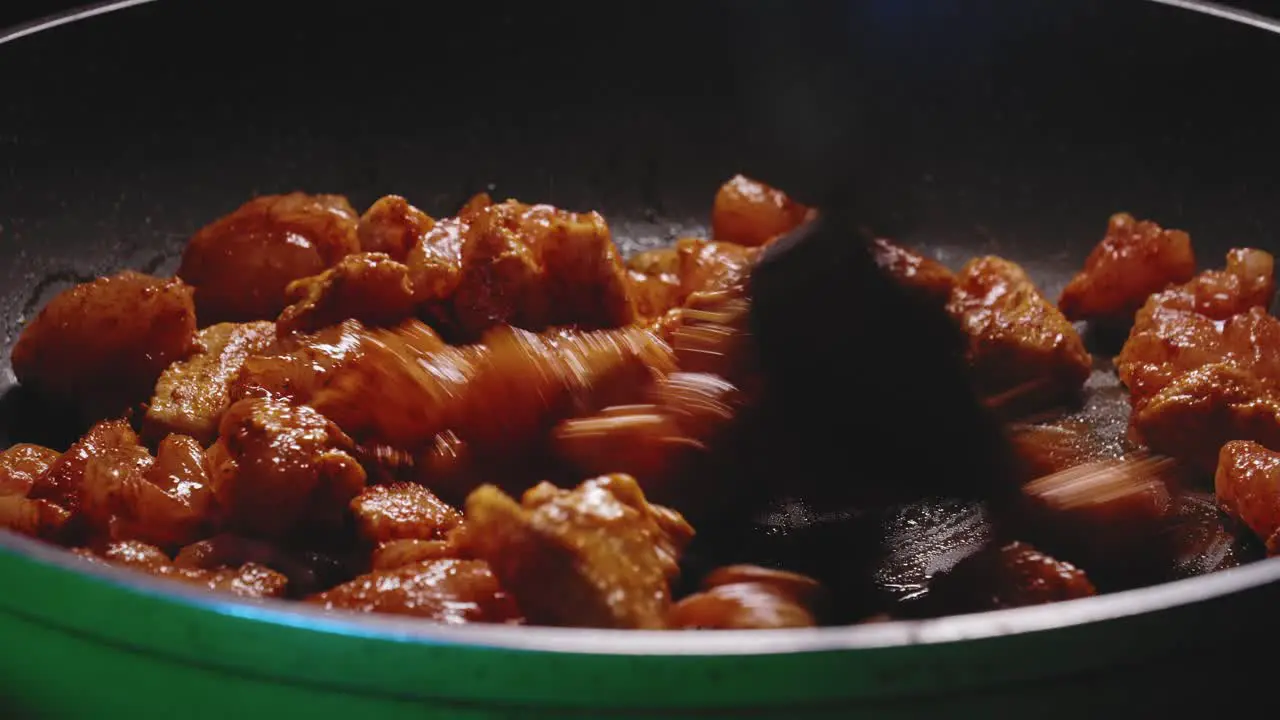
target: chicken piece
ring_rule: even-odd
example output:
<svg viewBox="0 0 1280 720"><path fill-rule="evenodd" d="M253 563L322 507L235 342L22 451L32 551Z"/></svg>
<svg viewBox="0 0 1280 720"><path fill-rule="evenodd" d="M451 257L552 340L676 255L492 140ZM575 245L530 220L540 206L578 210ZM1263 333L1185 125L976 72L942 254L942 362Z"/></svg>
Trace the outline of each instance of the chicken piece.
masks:
<svg viewBox="0 0 1280 720"><path fill-rule="evenodd" d="M1030 385L1038 386L1037 394L1045 398L1064 396L1078 391L1091 372L1092 360L1076 330L1038 290L1018 264L993 256L971 260L961 271L948 305L949 310L970 338L967 354L978 392L989 397Z"/></svg>
<svg viewBox="0 0 1280 720"><path fill-rule="evenodd" d="M140 440L128 423L122 420L100 421L47 468L33 483L26 496L33 500L46 500L73 514L80 510L82 491L86 467L92 458L104 456L122 450L129 450L140 446Z"/></svg>
<svg viewBox="0 0 1280 720"><path fill-rule="evenodd" d="M53 449L38 445L23 443L18 443L0 453L0 496L16 495L25 496L37 478L45 472L62 455Z"/></svg>
<svg viewBox="0 0 1280 720"><path fill-rule="evenodd" d="M679 297L681 304L696 292L713 292L737 288L744 284L759 254L758 248L750 247L727 242L713 242L692 238L679 239L675 245L679 260L680 292Z"/></svg>
<svg viewBox="0 0 1280 720"><path fill-rule="evenodd" d="M402 539L437 540L442 539L462 522L462 514L421 485L403 482L370 487L351 501L351 509L355 517L361 536L370 543L375 544Z"/></svg>
<svg viewBox="0 0 1280 720"><path fill-rule="evenodd" d="M941 263L885 239L876 239L872 244L872 253L876 263L905 286L940 307L947 303L956 284L956 275Z"/></svg>
<svg viewBox="0 0 1280 720"><path fill-rule="evenodd" d="M308 601L326 608L359 612L410 615L449 625L479 622L490 623L519 622L520 610L503 589L486 563L476 560L439 559L425 561L389 570L377 570L312 597Z"/></svg>
<svg viewBox="0 0 1280 720"><path fill-rule="evenodd" d="M429 306L450 301L462 278L462 249L464 238L469 234L470 223L459 218L445 218L434 224L431 230L419 236L409 250L404 262L408 267L411 284L418 304Z"/></svg>
<svg viewBox="0 0 1280 720"><path fill-rule="evenodd" d="M275 327L269 320L241 324L221 323L206 327L197 334L194 354L169 366L160 376L144 418L144 436L154 441L173 433L187 435L206 445L216 438L218 421L230 402L230 388L248 357L264 352L271 347L274 340Z"/></svg>
<svg viewBox="0 0 1280 720"><path fill-rule="evenodd" d="M470 222L484 210L495 204L492 198L487 192L480 192L469 198L458 211L456 217L464 222Z"/></svg>
<svg viewBox="0 0 1280 720"><path fill-rule="evenodd" d="M1079 465L1104 458L1106 447L1085 422L1068 422L1067 423L1038 425L1016 424L1009 426L1008 435L1019 469L1019 477L1025 482L1064 471Z"/></svg>
<svg viewBox="0 0 1280 720"><path fill-rule="evenodd" d="M1233 356L1257 356L1245 343L1259 341L1280 343L1280 331L1267 329L1268 316L1265 311L1274 294L1274 259L1261 250L1237 249L1229 252L1225 270L1202 272L1187 283L1152 295L1137 313L1127 341L1116 359L1117 374L1131 392L1131 402L1136 409L1182 373ZM1224 333L1235 323L1229 338ZM1245 314L1248 319L1236 319Z"/></svg>
<svg viewBox="0 0 1280 720"><path fill-rule="evenodd" d="M359 250L357 215L345 197L334 195L312 195L296 192L290 194L259 196L196 232L183 253L178 276L195 287L195 300L201 323L274 319L286 306L285 291L291 281L319 274L345 256Z"/></svg>
<svg viewBox="0 0 1280 720"><path fill-rule="evenodd" d="M367 327L394 325L412 316L416 302L407 266L382 253L361 252L349 255L319 275L293 281L285 288L286 301L290 303L275 322L281 335L295 332L310 332L350 319L358 320Z"/></svg>
<svg viewBox="0 0 1280 720"><path fill-rule="evenodd" d="M371 569L376 572L396 569L406 566L426 561L455 558L462 559L463 553L449 540L396 539L381 543L373 552L370 561Z"/></svg>
<svg viewBox="0 0 1280 720"><path fill-rule="evenodd" d="M354 574L332 559L317 554L289 551L274 543L223 533L183 546L172 562L178 568L211 571L224 571L238 568L250 563L268 568L284 575L288 581L288 595L295 598L305 597L350 579Z"/></svg>
<svg viewBox="0 0 1280 720"><path fill-rule="evenodd" d="M668 617L669 627L692 629L760 629L816 626L813 607L821 596L821 585L805 575L751 566L732 566L713 571L704 582L702 591L686 597L673 606Z"/></svg>
<svg viewBox="0 0 1280 720"><path fill-rule="evenodd" d="M1280 554L1280 454L1255 442L1236 440L1223 445L1215 476L1215 492L1218 505L1229 515L1239 521L1265 542L1269 555Z"/></svg>
<svg viewBox="0 0 1280 720"><path fill-rule="evenodd" d="M576 214L545 205L528 206L511 201L478 210L466 231L461 250L461 276L454 295L453 314L465 336L476 337L494 325L507 324L535 331L554 326L575 326L586 329L622 327L636 319L625 271L604 219L597 213Z"/></svg>
<svg viewBox="0 0 1280 720"><path fill-rule="evenodd" d="M112 541L135 540L162 547L176 548L208 535L217 521L208 471L205 466L203 448L189 436L170 435L161 442L154 458L141 446L118 446L89 457L84 469L80 498L82 512L93 534Z"/></svg>
<svg viewBox="0 0 1280 720"><path fill-rule="evenodd" d="M648 404L609 407L592 416L567 420L555 429L553 441L557 454L582 475L591 476L620 471L635 477L651 500L686 510L701 505L723 489L690 476L699 468L697 463L724 434L745 402L742 391L719 376L703 373L676 372L658 381L649 390Z"/></svg>
<svg viewBox="0 0 1280 720"><path fill-rule="evenodd" d="M1085 573L1070 563L1058 560L1022 542L1013 542L1002 546L990 546L962 560L951 570L934 578L930 584L929 604L950 613L964 613L1036 605L1092 596L1098 594L1096 589Z"/></svg>
<svg viewBox="0 0 1280 720"><path fill-rule="evenodd" d="M1280 396L1272 388L1238 365L1227 363L1214 363L1183 374L1135 410L1131 420L1131 429L1138 439L1152 449L1177 458L1207 475L1213 473L1219 464L1219 451L1230 440L1252 440L1268 447L1280 448Z"/></svg>
<svg viewBox="0 0 1280 720"><path fill-rule="evenodd" d="M160 549L138 541L124 541L110 543L99 556L85 550L77 551L78 555L92 562L103 562L140 571L158 577L177 581L216 592L221 592L247 598L276 598L285 596L288 581L285 576L256 563L247 563L237 568L207 570L175 566Z"/></svg>
<svg viewBox="0 0 1280 720"><path fill-rule="evenodd" d="M354 443L335 425L315 410L272 399L244 399L230 406L222 418L219 438L207 453L215 498L225 513L228 526L249 535L270 538L283 538L304 527L341 527L351 501L365 488L365 472L349 453Z"/></svg>
<svg viewBox="0 0 1280 720"><path fill-rule="evenodd" d="M1176 509L1170 489L1181 482L1180 466L1168 457L1137 454L1122 458L1098 460L1038 479L1022 487L1024 502L1020 512L1005 513L1017 526L1010 530L1049 553L1089 568L1095 579L1106 579L1127 586L1156 578L1146 578L1140 573L1163 561L1165 550L1158 539Z"/></svg>
<svg viewBox="0 0 1280 720"><path fill-rule="evenodd" d="M545 482L527 491L519 503L492 485L477 488L466 500L467 543L470 550L489 563L502 584L511 592L531 623L564 626L654 629L665 627L670 603L670 581L678 575L678 558L694 532L676 512L649 504L633 478L623 475L610 475L587 481L572 490L561 490Z"/></svg>
<svg viewBox="0 0 1280 720"><path fill-rule="evenodd" d="M230 402L248 398L274 398L287 400L299 404L308 403L315 392L336 369L353 361L359 354L366 331L359 322L351 320L310 334L303 334L277 340L276 345L266 352L246 358L228 390Z"/></svg>
<svg viewBox="0 0 1280 720"><path fill-rule="evenodd" d="M71 513L64 508L47 500L39 499L31 499L20 494L0 495L0 527L21 534L57 543L66 542L72 518Z"/></svg>
<svg viewBox="0 0 1280 720"><path fill-rule="evenodd" d="M745 246L760 246L801 225L812 213L808 207L791 199L783 192L758 181L737 174L721 186L715 197L712 212L713 237L717 241L734 243Z"/></svg>
<svg viewBox="0 0 1280 720"><path fill-rule="evenodd" d="M631 257L627 264L628 270L627 275L631 293L638 315L651 321L679 305L681 300L680 257L674 247L664 247L641 252Z"/></svg>
<svg viewBox="0 0 1280 720"><path fill-rule="evenodd" d="M72 287L53 298L21 332L11 354L13 370L18 382L73 404L88 419L95 420L121 413L149 396L162 372L173 362L186 357L195 347L196 317L191 288L178 279L166 280L128 271Z"/></svg>
<svg viewBox="0 0 1280 720"><path fill-rule="evenodd" d="M377 200L359 219L357 230L360 251L367 253L384 253L397 262L405 262L409 253L435 225L435 221L428 215L408 202L405 198L395 195L387 195Z"/></svg>
<svg viewBox="0 0 1280 720"><path fill-rule="evenodd" d="M538 334L502 327L488 334L481 345L459 348L448 347L423 355L408 352L375 335L366 339L361 359L337 371L312 405L364 442L371 441L404 449L423 449L441 433L451 429L470 444L512 452L512 446L538 439L560 419L589 413L605 405L626 401L650 380L674 369L669 348L649 332L635 326L616 330Z"/></svg>
<svg viewBox="0 0 1280 720"><path fill-rule="evenodd" d="M1186 283L1195 275L1196 262L1189 235L1181 230L1164 229L1152 221L1139 221L1127 213L1118 213L1111 216L1105 236L1086 258L1083 269L1065 286L1057 305L1068 319L1113 322L1129 322L1151 294L1165 290L1169 285Z"/></svg>

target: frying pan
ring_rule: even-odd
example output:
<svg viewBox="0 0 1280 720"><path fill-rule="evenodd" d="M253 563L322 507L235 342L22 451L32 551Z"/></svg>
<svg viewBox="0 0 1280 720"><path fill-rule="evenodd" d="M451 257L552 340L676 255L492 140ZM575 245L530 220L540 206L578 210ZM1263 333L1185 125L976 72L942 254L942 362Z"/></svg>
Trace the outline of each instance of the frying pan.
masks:
<svg viewBox="0 0 1280 720"><path fill-rule="evenodd" d="M167 273L193 230L255 194L295 190L343 192L360 208L384 193L401 193L434 215L447 215L476 190L602 212L627 252L703 231L716 185L739 170L768 179L781 166L768 107L736 70L744 47L724 6L714 3L403 4L370 0L339 5L145 2L103 4L0 36L0 313L5 333L0 441L55 441L57 415L13 386L7 347L36 309L68 285L126 266ZM22 538L0 533L0 705L8 716L115 716L496 717L764 715L771 716L1077 715L1081 712L1159 712L1211 702L1218 712L1266 696L1265 667L1240 653L1268 649L1277 635L1280 562L1264 561L1211 575L1057 605L946 618L803 631L662 633L492 627L441 627L399 619L334 617L280 603L232 601L82 562ZM978 253L998 253L1023 264L1048 294L1055 295L1099 237L1109 214L1122 209L1191 231L1202 266L1214 266L1231 245L1273 246L1280 219L1280 115L1265 86L1280 55L1280 23L1204 3L1097 0L882 1L862 5L877 77L868 79L909 176L910 232L900 239L954 265Z"/></svg>

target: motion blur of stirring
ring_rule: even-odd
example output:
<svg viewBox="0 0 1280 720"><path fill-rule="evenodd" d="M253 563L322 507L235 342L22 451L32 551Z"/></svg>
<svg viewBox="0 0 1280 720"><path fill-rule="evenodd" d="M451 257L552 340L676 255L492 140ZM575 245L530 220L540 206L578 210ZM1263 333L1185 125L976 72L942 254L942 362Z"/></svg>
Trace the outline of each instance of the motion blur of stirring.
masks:
<svg viewBox="0 0 1280 720"><path fill-rule="evenodd" d="M773 445L787 447L788 482L814 501L904 500L932 493L986 498L999 489L1010 489L1011 457L1001 426L972 390L964 357L965 337L943 309L908 292L878 267L869 240L895 236L909 226L908 169L896 144L901 136L876 109L877 78L870 2L770 3L730 3L747 45L739 55L743 95L766 159L755 172L764 180L818 207L818 218L768 247L750 277L751 323L767 387L763 414Z"/></svg>

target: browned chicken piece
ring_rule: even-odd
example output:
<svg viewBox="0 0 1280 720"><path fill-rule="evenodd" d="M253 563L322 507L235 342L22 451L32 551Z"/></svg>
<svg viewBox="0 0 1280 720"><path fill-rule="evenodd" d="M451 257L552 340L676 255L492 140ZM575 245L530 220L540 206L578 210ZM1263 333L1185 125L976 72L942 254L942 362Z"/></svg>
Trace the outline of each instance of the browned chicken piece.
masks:
<svg viewBox="0 0 1280 720"><path fill-rule="evenodd" d="M473 338L494 325L507 324L536 331L553 326L574 326L586 329L620 327L635 321L635 309L631 299L625 270L604 219L597 213L573 213L545 205L527 205L510 201L478 210L466 231L461 250L461 276L453 298L453 315L463 333Z"/></svg>
<svg viewBox="0 0 1280 720"><path fill-rule="evenodd" d="M1091 573L1118 575L1123 582L1131 581L1135 568L1147 564L1163 551L1154 540L1164 529L1175 509L1171 488L1181 482L1180 466L1170 458L1139 453L1121 458L1097 460L1040 478L1023 486L1023 512L1008 514L1024 525L1017 533L1047 551L1090 568Z"/></svg>
<svg viewBox="0 0 1280 720"><path fill-rule="evenodd" d="M230 389L248 357L267 351L274 343L275 327L269 320L241 324L221 323L204 328L196 335L195 353L186 359L173 363L161 374L144 418L144 435L153 442L173 433L188 435L206 445L216 438L218 421L230 402Z"/></svg>
<svg viewBox="0 0 1280 720"><path fill-rule="evenodd" d="M679 260L680 292L679 297L681 304L695 292L713 292L740 287L745 283L759 253L759 249L727 242L713 242L692 238L685 238L677 241L675 245Z"/></svg>
<svg viewBox="0 0 1280 720"><path fill-rule="evenodd" d="M744 565L721 568L709 575L704 582L702 591L686 597L673 606L668 617L669 627L691 629L761 629L816 626L814 607L821 596L821 585L808 576L772 569Z"/></svg>
<svg viewBox="0 0 1280 720"><path fill-rule="evenodd" d="M387 195L377 200L359 219L357 230L360 251L367 253L382 253L399 262L405 262L410 250L416 246L422 238L434 228L436 222L429 215L412 205L403 196Z"/></svg>
<svg viewBox="0 0 1280 720"><path fill-rule="evenodd" d="M246 358L228 391L230 402L248 398L274 398L283 399L299 404L305 404L333 371L350 362L358 355L367 332L358 321L346 321L340 324L309 334L301 334L278 339L273 347L263 353Z"/></svg>
<svg viewBox="0 0 1280 720"><path fill-rule="evenodd" d="M1229 440L1252 440L1268 447L1280 448L1280 397L1274 387L1240 366L1232 363L1214 363L1182 374L1135 410L1131 420L1131 429L1136 438L1154 450L1176 457L1208 476L1219 466L1219 451Z"/></svg>
<svg viewBox="0 0 1280 720"><path fill-rule="evenodd" d="M0 452L0 496L14 495L25 496L37 478L45 472L61 455L57 450L34 444L18 443Z"/></svg>
<svg viewBox="0 0 1280 720"><path fill-rule="evenodd" d="M969 261L960 272L947 307L969 336L968 357L978 391L989 398L1033 386L1035 395L1047 401L1076 393L1091 374L1092 360L1076 330L1038 290L1020 266L998 257L988 256Z"/></svg>
<svg viewBox="0 0 1280 720"><path fill-rule="evenodd" d="M404 262L409 268L409 276L416 300L421 305L439 312L439 306L450 301L461 280L462 274L462 245L470 229L469 221L458 218L445 218L435 223L431 230L419 236L409 250Z"/></svg>
<svg viewBox="0 0 1280 720"><path fill-rule="evenodd" d="M351 501L365 488L365 472L349 453L354 444L336 425L308 406L291 406L285 401L270 399L245 399L230 406L222 418L219 438L207 453L215 498L225 515L229 527L249 535L271 538L284 537L303 527L341 527Z"/></svg>
<svg viewBox="0 0 1280 720"><path fill-rule="evenodd" d="M449 625L480 622L487 623L508 623L521 621L520 610L500 585L498 580L485 562L477 560L439 559L424 561L394 569L374 571L312 597L308 601L331 609L370 613L409 615Z"/></svg>
<svg viewBox="0 0 1280 720"><path fill-rule="evenodd" d="M721 186L715 197L712 212L713 237L718 241L748 246L760 246L797 227L810 217L810 208L789 198L784 192L742 175L736 175Z"/></svg>
<svg viewBox="0 0 1280 720"><path fill-rule="evenodd" d="M354 559L338 558L318 553L288 549L274 543L227 533L221 533L183 547L174 558L173 564L179 568L220 571L237 568L249 563L263 566L280 573L288 578L288 595L296 598L308 596L348 580L365 567L362 557L357 564Z"/></svg>
<svg viewBox="0 0 1280 720"><path fill-rule="evenodd" d="M1105 445L1084 421L1034 425L1018 423L1009 425L1007 433L1016 459L1019 465L1019 477L1025 482L1064 471L1087 462L1103 459L1106 451Z"/></svg>
<svg viewBox="0 0 1280 720"><path fill-rule="evenodd" d="M1145 220L1140 221L1128 213L1118 213L1111 216L1105 236L1086 258L1083 269L1077 273L1064 289L1058 302L1059 308L1069 320L1096 320L1110 322L1129 322L1151 294L1159 292L1174 284L1187 283L1196 273L1196 262L1189 235L1181 230L1165 229L1153 222Z"/></svg>
<svg viewBox="0 0 1280 720"><path fill-rule="evenodd" d="M906 287L942 307L947 303L956 284L956 275L939 262L885 239L876 239L872 244L872 253L877 264Z"/></svg>
<svg viewBox="0 0 1280 720"><path fill-rule="evenodd" d="M192 352L196 334L196 316L192 298L193 289L178 279L165 280L131 271L81 284L60 293L24 328L12 350L12 370L20 383L74 404L90 420L118 414L149 397L164 368Z"/></svg>
<svg viewBox="0 0 1280 720"><path fill-rule="evenodd" d="M750 329L750 298L742 287L729 290L695 293L687 299L684 306L676 311L677 317L665 328L680 370L719 375L749 391L757 388L760 378L754 342Z"/></svg>
<svg viewBox="0 0 1280 720"><path fill-rule="evenodd" d="M161 549L141 542L131 540L111 543L98 555L83 549L76 551L78 555L92 562L104 562L136 570L158 577L177 581L217 592L222 592L246 598L275 598L284 597L289 580L283 575L259 564L250 562L236 568L209 570L175 566Z"/></svg>
<svg viewBox="0 0 1280 720"><path fill-rule="evenodd" d="M637 314L650 322L678 306L681 302L680 257L674 247L664 247L644 251L629 258L627 275Z"/></svg>
<svg viewBox="0 0 1280 720"><path fill-rule="evenodd" d="M1269 555L1280 554L1280 454L1252 441L1231 441L1222 446L1220 462L1215 474L1215 492L1218 504L1227 514L1239 521L1265 542Z"/></svg>
<svg viewBox="0 0 1280 720"><path fill-rule="evenodd" d="M373 441L403 449L426 448L441 433L451 429L466 442L511 453L514 446L540 438L560 419L589 413L605 405L626 401L650 380L674 369L669 347L642 328L630 327L603 331L536 334L510 328L498 328L486 335L482 345L457 348L448 347L423 355L407 352L374 335L366 339L361 358L336 372L314 399L314 406L363 442Z"/></svg>
<svg viewBox="0 0 1280 720"><path fill-rule="evenodd" d="M611 475L587 481L572 490L561 490L545 482L527 491L519 503L494 486L481 486L466 499L467 545L472 552L489 562L500 581L513 594L529 622L542 625L652 629L665 627L670 604L670 582L678 573L678 559L694 532L675 511L649 504L634 479L624 475Z"/></svg>
<svg viewBox="0 0 1280 720"><path fill-rule="evenodd" d="M47 468L33 483L27 495L31 500L45 500L72 514L79 513L86 468L91 459L120 451L139 447L141 442L128 423L122 420L100 421Z"/></svg>
<svg viewBox="0 0 1280 720"><path fill-rule="evenodd" d="M93 537L114 541L135 540L162 547L175 548L195 541L211 533L218 519L203 450L199 443L187 436L170 435L161 442L155 458L142 446L118 446L89 457L85 467L80 495L81 509Z"/></svg>
<svg viewBox="0 0 1280 720"><path fill-rule="evenodd" d="M456 217L465 222L469 222L475 218L480 212L494 204L492 197L487 192L480 192L469 198L458 211Z"/></svg>
<svg viewBox="0 0 1280 720"><path fill-rule="evenodd" d="M592 416L567 420L556 428L552 439L557 454L583 476L593 476L619 471L635 477L651 500L688 511L721 489L704 482L690 482L689 473L697 471L697 462L730 426L745 401L742 391L719 376L703 373L676 372L656 382L648 391L648 403L608 407Z"/></svg>
<svg viewBox="0 0 1280 720"><path fill-rule="evenodd" d="M1184 372L1234 356L1256 358L1257 354L1248 343L1280 343L1280 330L1267 327L1274 324L1265 311L1274 294L1274 259L1261 250L1237 249L1228 253L1226 269L1202 272L1187 283L1152 295L1137 313L1127 341L1116 359L1117 374L1131 392L1132 405L1137 408Z"/></svg>
<svg viewBox="0 0 1280 720"><path fill-rule="evenodd" d="M362 537L373 545L399 539L440 540L462 522L462 513L444 502L425 487L412 483L402 482L369 487L351 502L351 509Z"/></svg>
<svg viewBox="0 0 1280 720"><path fill-rule="evenodd" d="M334 195L312 195L296 192L290 194L259 196L196 232L184 252L177 275L196 288L195 297L201 323L274 319L286 305L285 290L291 281L317 275L360 247L357 234L358 216L345 197Z"/></svg>
<svg viewBox="0 0 1280 720"><path fill-rule="evenodd" d="M416 302L407 266L382 253L361 252L349 255L319 275L292 281L286 289L286 299L290 304L278 317L276 324L281 335L297 332L311 332L353 318L369 328L398 324L413 315Z"/></svg>
<svg viewBox="0 0 1280 720"><path fill-rule="evenodd" d="M1071 564L1054 558L1023 542L1013 542L1002 546L990 546L962 560L951 570L934 578L929 587L929 603L950 613L964 613L1045 604L1097 595L1097 590L1084 572Z"/></svg>
<svg viewBox="0 0 1280 720"><path fill-rule="evenodd" d="M370 564L373 571L392 570L425 561L455 558L462 558L465 554L452 542L445 540L398 539L384 542L377 546L371 555Z"/></svg>

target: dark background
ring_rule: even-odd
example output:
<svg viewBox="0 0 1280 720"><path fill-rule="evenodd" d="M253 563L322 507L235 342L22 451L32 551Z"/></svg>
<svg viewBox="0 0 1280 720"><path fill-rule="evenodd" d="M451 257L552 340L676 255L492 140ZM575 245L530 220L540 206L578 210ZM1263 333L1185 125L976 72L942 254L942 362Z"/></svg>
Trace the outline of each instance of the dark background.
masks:
<svg viewBox="0 0 1280 720"><path fill-rule="evenodd" d="M0 27L6 27L62 11L89 3L70 0L10 0L0 4ZM1274 15L1280 13L1280 0L1234 0L1221 3L1265 14ZM1116 0L1133 2L1138 0Z"/></svg>

